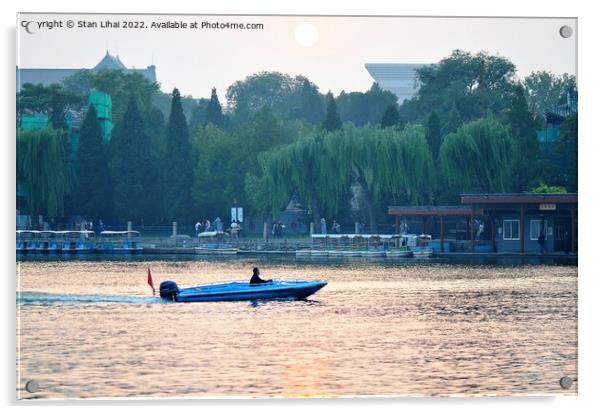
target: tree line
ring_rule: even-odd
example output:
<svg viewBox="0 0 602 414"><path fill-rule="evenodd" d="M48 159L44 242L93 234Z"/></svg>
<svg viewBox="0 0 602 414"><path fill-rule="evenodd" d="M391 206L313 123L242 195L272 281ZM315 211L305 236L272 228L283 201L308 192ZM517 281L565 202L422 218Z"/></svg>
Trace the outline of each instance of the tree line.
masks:
<svg viewBox="0 0 602 414"><path fill-rule="evenodd" d="M17 129L17 177L27 190L26 212L59 219L76 213L86 217L152 223L191 222L201 217L227 216L231 206L244 206L254 217L271 218L284 208L292 195L296 195L310 213L308 220L317 221L323 216L374 224L385 218L387 204L456 204L461 192L577 191L577 114L570 115L561 125L559 140L544 150L537 140L537 132L544 125L546 109L561 102L568 90L575 89L575 78L540 71L518 80L513 63L504 57L455 51L439 63L419 69L416 77L420 85L417 96L398 105L396 96L375 84L365 92L320 93L317 86L303 76L294 77L276 72L261 72L236 82L226 90L226 105L220 103L215 88L208 99L195 100L182 96L176 88L169 97L140 74L117 71L80 71L57 86L25 85L17 95L18 124L21 116L31 112L49 114L49 128L34 130ZM90 90L100 90L112 96L114 128L110 142L103 142L101 129L93 106L87 107L85 98ZM72 159L65 115L70 111L84 111L77 154Z"/></svg>

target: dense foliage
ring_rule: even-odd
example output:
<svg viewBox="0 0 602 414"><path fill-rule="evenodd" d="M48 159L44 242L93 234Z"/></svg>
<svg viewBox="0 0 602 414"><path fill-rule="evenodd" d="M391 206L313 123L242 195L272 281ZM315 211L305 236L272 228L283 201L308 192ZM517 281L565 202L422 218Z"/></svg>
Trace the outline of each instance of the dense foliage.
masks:
<svg viewBox="0 0 602 414"><path fill-rule="evenodd" d="M511 102L511 106L507 116L508 123L511 129L512 151L513 151L512 160L512 168L514 176L512 190L519 191L532 187L537 176L537 172L539 168L538 157L539 146L537 139L537 123L533 115L528 109L527 102L523 86L519 84L515 86Z"/></svg>
<svg viewBox="0 0 602 414"><path fill-rule="evenodd" d="M191 191L193 183L192 171L196 158L190 140L187 122L184 114L178 89L174 89L172 95L172 103L169 120L166 129L166 149L162 167L162 182L163 206L166 220L183 222L192 220L192 196Z"/></svg>
<svg viewBox="0 0 602 414"><path fill-rule="evenodd" d="M19 130L17 134L17 176L26 190L29 213L34 216L41 215L52 218L57 218L64 216L65 197L72 192L73 184L68 171L68 157L65 150L65 143L67 136L64 130L48 128L29 131Z"/></svg>
<svg viewBox="0 0 602 414"><path fill-rule="evenodd" d="M359 127L367 124L378 125L381 121L388 107L393 106L397 107L397 96L390 91L386 91L380 88L377 83L373 83L370 89L365 92L354 92L346 93L344 90L336 99L336 104L340 117L343 122L351 122Z"/></svg>
<svg viewBox="0 0 602 414"><path fill-rule="evenodd" d="M440 149L440 157L444 183L457 194L464 192L488 193L495 192L505 192L509 190L512 171L511 165L512 157L511 142L509 128L490 115L485 118L465 124L454 133L447 135Z"/></svg>
<svg viewBox="0 0 602 414"><path fill-rule="evenodd" d="M540 71L518 80L514 64L502 56L455 51L449 57L417 71L418 93L414 98L398 104L396 96L374 84L365 92L322 93L307 77L262 71L232 84L225 93L227 104L223 107L214 88L208 98L194 99L181 95L177 89L169 96L139 73L116 71L81 71L64 80L62 85L24 85L17 95L17 127L24 115L35 113L48 115L49 127L36 130L21 130L17 135L17 178L25 198L19 208L28 213L59 219L70 215L163 223L219 217L227 219L231 206L244 206L245 215L263 219L276 218L294 194L309 213L308 219L318 223L321 217L364 221L372 227L386 218L386 207L391 204L455 204L462 192L538 191L577 191L577 114L548 121L550 109L565 102L569 92L576 97L575 78ZM114 127L110 144L103 144L93 110L86 107L87 95L92 90L104 91L112 97ZM71 154L69 114L84 114L78 153ZM551 143L539 142L536 134L545 127L559 138Z"/></svg>
<svg viewBox="0 0 602 414"><path fill-rule="evenodd" d="M461 124L485 116L489 111L496 116L509 108L513 89L516 70L514 64L504 57L496 56L481 52L476 55L456 49L449 57L445 58L435 65L431 65L418 69L418 80L421 86L416 97L402 105L402 119L411 122L425 122L433 109L439 114L443 134L454 132Z"/></svg>
<svg viewBox="0 0 602 414"><path fill-rule="evenodd" d="M332 93L328 92L327 97L326 96L327 102L326 116L322 124L322 129L329 131L334 131L340 128L342 124L342 122L338 112L336 103L333 97Z"/></svg>
<svg viewBox="0 0 602 414"><path fill-rule="evenodd" d="M74 203L81 214L94 220L104 217L112 210L112 187L108 164L108 147L103 141L102 131L94 106L90 105L81 128L76 167L76 187Z"/></svg>
<svg viewBox="0 0 602 414"><path fill-rule="evenodd" d="M376 229L375 209L382 201L388 198L414 204L430 202L433 182L432 162L423 127L413 125L408 126L402 131L395 128L380 129L373 127L356 127L348 124L333 132L313 132L288 145L266 153L261 158L262 173L268 199L273 213L279 211L293 194L297 194L304 203L310 207L316 226L323 214L330 216L344 214L350 207L343 202L350 186L356 184L361 188L365 209L371 228Z"/></svg>
<svg viewBox="0 0 602 414"><path fill-rule="evenodd" d="M115 129L110 145L111 158L109 163L113 187L113 198L116 216L126 220L132 220L138 222L139 220L152 221L160 218L163 214L161 207L164 198L160 192L160 176L159 159L150 144L151 140L145 131L142 117L136 100L133 96L129 102L121 122Z"/></svg>

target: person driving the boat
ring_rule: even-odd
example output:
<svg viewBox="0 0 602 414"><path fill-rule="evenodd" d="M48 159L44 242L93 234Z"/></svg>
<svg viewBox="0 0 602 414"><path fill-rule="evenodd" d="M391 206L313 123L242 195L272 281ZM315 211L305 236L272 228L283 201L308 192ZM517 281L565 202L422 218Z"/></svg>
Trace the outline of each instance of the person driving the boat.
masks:
<svg viewBox="0 0 602 414"><path fill-rule="evenodd" d="M272 282L272 279L266 280L261 279L259 275L260 275L260 271L259 270L256 266L254 269L253 267L253 274L250 280L250 284L258 284Z"/></svg>

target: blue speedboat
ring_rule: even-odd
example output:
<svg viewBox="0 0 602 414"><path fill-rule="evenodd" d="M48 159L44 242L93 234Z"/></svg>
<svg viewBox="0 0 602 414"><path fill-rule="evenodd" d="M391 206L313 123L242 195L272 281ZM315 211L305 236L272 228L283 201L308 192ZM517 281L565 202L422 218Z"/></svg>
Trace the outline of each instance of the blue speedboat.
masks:
<svg viewBox="0 0 602 414"><path fill-rule="evenodd" d="M328 283L324 281L285 281L275 280L270 282L258 284L253 284L237 281L233 282L209 284L185 288L180 289L174 281L165 281L160 284L160 294L161 298L177 302L231 301L255 300L270 299L303 299L315 293Z"/></svg>

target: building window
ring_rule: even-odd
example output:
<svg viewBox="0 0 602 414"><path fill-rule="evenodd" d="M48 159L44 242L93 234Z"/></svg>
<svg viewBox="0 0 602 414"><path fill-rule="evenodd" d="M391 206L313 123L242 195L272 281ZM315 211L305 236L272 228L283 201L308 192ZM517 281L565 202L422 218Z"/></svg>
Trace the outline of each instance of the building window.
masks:
<svg viewBox="0 0 602 414"><path fill-rule="evenodd" d="M543 228L542 225L542 221L540 220L531 220L530 223L530 239L533 240L538 240L541 231L543 231L545 239L547 240L547 222L545 219L543 222Z"/></svg>
<svg viewBox="0 0 602 414"><path fill-rule="evenodd" d="M520 238L519 233L520 235L520 229L519 220L503 220L503 240L519 240Z"/></svg>

